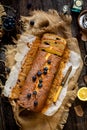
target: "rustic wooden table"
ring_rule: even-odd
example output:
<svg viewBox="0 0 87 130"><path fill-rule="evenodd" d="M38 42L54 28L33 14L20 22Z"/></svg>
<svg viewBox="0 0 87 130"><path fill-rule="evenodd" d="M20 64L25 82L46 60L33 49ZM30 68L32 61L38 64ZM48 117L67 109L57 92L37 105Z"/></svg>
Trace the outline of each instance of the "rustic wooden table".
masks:
<svg viewBox="0 0 87 130"><path fill-rule="evenodd" d="M35 9L41 9L47 11L49 9L55 9L60 12L61 12L63 7L65 4L69 5L69 8L73 7L72 6L72 1L74 0L0 0L2 4L7 5L9 5L13 7L18 11L17 15L19 16L19 14L24 15L28 15L29 11ZM77 99L76 99L72 105L72 107L70 109L68 118L63 130L87 130L87 102L82 102ZM4 118L5 122L6 123L2 122L4 127L3 128L0 126L1 127L0 130L16 130L19 128L16 125L12 115L11 112L12 111L8 101L6 100L8 99L0 99L0 104L1 102L4 110ZM82 59L84 59L84 57L87 52L87 47L86 43L81 40L80 35L79 33L80 29L77 22L78 14L76 13L72 13L70 10L70 14L72 15L72 32L73 36L77 38L78 39L79 45L81 51ZM79 87L86 86L86 85L83 78L85 74L86 76L87 74L87 67L84 65L80 76L78 81L79 85ZM77 116L75 112L74 107L78 105L82 105L81 106L84 112L84 115L81 117ZM83 0L83 10L86 9L87 9L87 0Z"/></svg>

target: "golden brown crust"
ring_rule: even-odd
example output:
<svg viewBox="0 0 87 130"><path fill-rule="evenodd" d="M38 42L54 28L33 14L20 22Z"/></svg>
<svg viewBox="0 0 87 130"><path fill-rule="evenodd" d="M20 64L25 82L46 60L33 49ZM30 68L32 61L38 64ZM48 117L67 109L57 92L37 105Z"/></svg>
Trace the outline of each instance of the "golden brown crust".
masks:
<svg viewBox="0 0 87 130"><path fill-rule="evenodd" d="M34 61L31 69L29 73L25 82L25 86L24 84L21 95L19 99L19 104L25 108L29 109L33 111L41 111L41 110L43 107L48 95L49 91L51 87L52 81L54 77L54 75L56 72L58 68L60 60L61 60L61 58L57 56L52 54L50 55L48 60L45 59L45 57L47 54L47 52L39 51L37 55L37 57ZM36 76L36 82L32 81L32 77L35 76ZM47 67L48 67L47 74L44 73L44 69ZM51 65L47 64L47 62L50 58L51 62ZM39 102L38 103L38 104L36 107L34 104L35 101ZM38 72L41 72L42 73L41 76L38 76ZM31 97L29 98L26 96L29 94L31 94ZM34 94L32 93L37 92L37 95ZM42 80L42 83L40 83L40 80ZM38 85L43 85L41 86Z"/></svg>
<svg viewBox="0 0 87 130"><path fill-rule="evenodd" d="M23 107L29 109L29 110L38 112L41 111L44 106L45 101L46 102L48 95L49 92L51 87L52 87L52 83L58 70L58 67L60 63L62 57L59 57L63 55L66 46L66 42L65 39L62 38L57 36L58 35L50 34L44 34L43 38L42 39L41 43L39 47L39 50L36 56L36 57L33 62L32 66L29 72L26 81L25 79L25 84L23 85L21 93L19 97L18 104ZM49 65L48 61L51 61ZM44 41L45 38L45 43ZM43 49L44 46L44 51Z"/></svg>
<svg viewBox="0 0 87 130"><path fill-rule="evenodd" d="M75 74L69 81L67 92L65 97L62 103L56 113L50 117L50 116L43 115L45 114L31 112L25 109L19 107L18 104L11 104L13 105L13 109L16 121L18 122L21 128L19 129L24 130L28 130L28 128L32 130L40 130L38 129L45 130L43 129L50 130L62 130L64 126L65 122L66 123L69 112L69 107L71 107L73 101L75 100L77 91L78 90L77 81L82 69L83 63L81 57L80 58L80 65L76 71L75 70ZM70 39L68 39L68 46L70 51L74 51L75 52L80 56L80 53L79 48L77 42L78 41L74 38ZM38 124L40 125L37 125Z"/></svg>
<svg viewBox="0 0 87 130"><path fill-rule="evenodd" d="M54 99L59 88L64 77L63 73L62 72L65 67L66 64L69 59L70 50L67 48L66 47L63 57L59 66L58 72L57 72L54 80L51 88L46 102L42 111L42 113L46 111L54 101ZM60 76L60 77L59 78L59 76Z"/></svg>
<svg viewBox="0 0 87 130"><path fill-rule="evenodd" d="M15 87L14 85L14 87L11 94L10 98L13 99L17 99L18 98L20 93L21 93L21 87L22 87L24 83L29 70L30 70L33 60L34 59L36 54L38 50L38 47L40 43L40 40L37 38L33 43L33 44L31 48L31 51L30 49L26 56L24 62L22 66L21 71L18 77L18 81L16 85Z"/></svg>

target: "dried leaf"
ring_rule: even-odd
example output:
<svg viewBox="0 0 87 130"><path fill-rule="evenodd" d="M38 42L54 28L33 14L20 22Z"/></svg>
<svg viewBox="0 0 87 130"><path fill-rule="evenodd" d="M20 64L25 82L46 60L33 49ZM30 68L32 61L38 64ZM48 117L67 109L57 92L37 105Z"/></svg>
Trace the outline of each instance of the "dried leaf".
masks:
<svg viewBox="0 0 87 130"><path fill-rule="evenodd" d="M81 35L81 39L84 41L87 41L87 32L84 32L82 31L80 32L82 36Z"/></svg>
<svg viewBox="0 0 87 130"><path fill-rule="evenodd" d="M87 75L85 75L84 78L85 83L87 84Z"/></svg>
<svg viewBox="0 0 87 130"><path fill-rule="evenodd" d="M75 110L77 116L82 117L84 113L83 109L82 109L81 105L78 105L74 107L74 111Z"/></svg>

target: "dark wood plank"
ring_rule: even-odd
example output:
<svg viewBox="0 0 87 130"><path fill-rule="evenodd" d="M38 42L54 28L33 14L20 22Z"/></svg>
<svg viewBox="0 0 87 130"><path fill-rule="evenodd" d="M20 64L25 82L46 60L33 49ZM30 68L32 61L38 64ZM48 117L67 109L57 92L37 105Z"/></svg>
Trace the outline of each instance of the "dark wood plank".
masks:
<svg viewBox="0 0 87 130"><path fill-rule="evenodd" d="M29 11L36 9L41 9L45 11L47 11L49 9L55 9L60 12L61 12L64 5L64 4L68 4L71 9L72 5L72 0L14 0L16 1L12 0L1 0L2 4L4 4L9 5L13 7L17 10L18 14L20 13L21 15L25 15L25 16L29 14ZM63 130L87 130L87 103L84 103L80 101L77 98L72 105L72 107L70 109L69 116ZM79 42L79 46L81 51L82 58L83 60L86 53L87 53L85 49L85 43L81 41L79 32L80 32L80 30L77 22L78 14L74 13L71 13L72 17L72 24L71 29L72 27L72 32L73 36L77 38ZM83 79L83 76L87 74L87 68L84 64L83 69L80 76L78 81L79 85L79 87L85 86L86 85ZM74 109L74 107L77 105L81 105L84 111L84 113L83 117L78 117L75 112ZM7 128L6 130L10 129L12 130L14 126L14 130L18 130L17 129L16 125L12 122L14 125L9 126L12 128L10 128L6 126ZM87 9L87 0L84 0L84 2L83 9ZM8 106L5 107L10 107L7 111L11 110L11 108L12 107L8 105ZM6 119L8 119L8 123L10 122L9 118ZM27 7L28 4L28 9Z"/></svg>

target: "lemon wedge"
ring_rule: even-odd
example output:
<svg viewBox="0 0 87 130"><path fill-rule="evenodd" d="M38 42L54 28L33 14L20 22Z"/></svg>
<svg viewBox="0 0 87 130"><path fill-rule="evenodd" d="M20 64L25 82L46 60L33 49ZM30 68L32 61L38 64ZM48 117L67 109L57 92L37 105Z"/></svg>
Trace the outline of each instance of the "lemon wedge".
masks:
<svg viewBox="0 0 87 130"><path fill-rule="evenodd" d="M87 101L87 87L83 87L79 89L77 93L77 97L82 101Z"/></svg>

